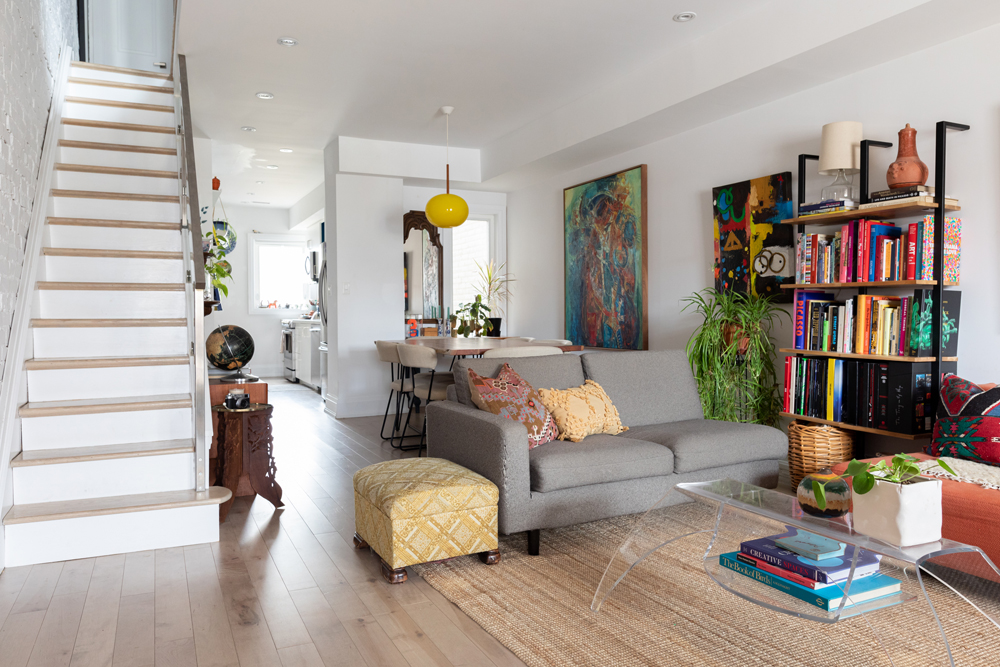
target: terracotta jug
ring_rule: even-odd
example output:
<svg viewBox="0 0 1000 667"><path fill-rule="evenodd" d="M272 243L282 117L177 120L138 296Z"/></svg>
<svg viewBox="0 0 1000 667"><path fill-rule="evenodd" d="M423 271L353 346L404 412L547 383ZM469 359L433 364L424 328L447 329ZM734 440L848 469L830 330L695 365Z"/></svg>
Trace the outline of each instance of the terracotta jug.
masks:
<svg viewBox="0 0 1000 667"><path fill-rule="evenodd" d="M897 159L888 168L886 177L889 188L900 188L926 184L929 173L927 165L919 159L915 145L916 131L908 124L899 131L899 145Z"/></svg>

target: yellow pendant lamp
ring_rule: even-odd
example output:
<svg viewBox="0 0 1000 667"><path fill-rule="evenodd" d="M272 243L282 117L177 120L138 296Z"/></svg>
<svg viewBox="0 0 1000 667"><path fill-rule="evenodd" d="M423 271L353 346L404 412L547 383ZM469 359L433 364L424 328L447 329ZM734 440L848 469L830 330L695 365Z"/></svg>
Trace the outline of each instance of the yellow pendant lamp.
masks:
<svg viewBox="0 0 1000 667"><path fill-rule="evenodd" d="M446 193L435 196L428 201L425 208L425 215L430 223L440 228L449 228L456 227L465 222L469 214L468 204L461 197L450 193L450 152L449 119L454 107L446 106L441 109L446 118Z"/></svg>

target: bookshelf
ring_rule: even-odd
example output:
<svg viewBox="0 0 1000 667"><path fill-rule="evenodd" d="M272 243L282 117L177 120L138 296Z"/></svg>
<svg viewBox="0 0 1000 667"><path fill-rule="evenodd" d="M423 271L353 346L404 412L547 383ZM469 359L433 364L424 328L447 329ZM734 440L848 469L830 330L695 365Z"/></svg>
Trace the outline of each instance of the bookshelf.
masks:
<svg viewBox="0 0 1000 667"><path fill-rule="evenodd" d="M879 362L931 363L930 404L924 406L933 419L936 415L942 362L957 362L957 357L942 357L943 290L945 221L948 213L961 211L960 205L945 201L947 139L949 130L966 131L970 126L941 120L936 126L935 175L935 196L904 203L892 203L870 208L819 214L782 220L782 224L795 225L799 234L804 234L806 226L840 225L856 219L894 219L923 216L933 211L934 229L933 280L789 284L782 285L782 289L856 289L859 295L868 293L869 289L920 287L931 289L933 302L931 328L932 356L915 357L831 352L782 347L781 352L799 357L837 359ZM864 434L868 433L909 440L929 437L933 428L919 434L906 434L782 411L783 417L832 426ZM860 204L869 203L869 152L871 147L890 148L892 143L864 139L861 144ZM819 159L817 155L800 154L798 158L798 206L806 202L806 161Z"/></svg>

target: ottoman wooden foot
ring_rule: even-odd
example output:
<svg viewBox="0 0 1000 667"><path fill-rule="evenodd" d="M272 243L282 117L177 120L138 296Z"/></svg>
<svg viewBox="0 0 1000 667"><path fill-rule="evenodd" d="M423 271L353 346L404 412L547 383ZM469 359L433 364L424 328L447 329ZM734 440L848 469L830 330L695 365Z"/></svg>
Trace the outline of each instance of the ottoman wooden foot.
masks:
<svg viewBox="0 0 1000 667"><path fill-rule="evenodd" d="M480 552L478 555L481 561L486 564L490 565L498 563L501 561L501 555L498 548L490 551Z"/></svg>
<svg viewBox="0 0 1000 667"><path fill-rule="evenodd" d="M353 538L353 544L356 549L362 549L370 547L365 540L355 531Z"/></svg>
<svg viewBox="0 0 1000 667"><path fill-rule="evenodd" d="M400 584L406 581L408 578L405 568L399 568L395 569L390 567L388 563L383 559L381 559L381 572L384 579L390 584Z"/></svg>

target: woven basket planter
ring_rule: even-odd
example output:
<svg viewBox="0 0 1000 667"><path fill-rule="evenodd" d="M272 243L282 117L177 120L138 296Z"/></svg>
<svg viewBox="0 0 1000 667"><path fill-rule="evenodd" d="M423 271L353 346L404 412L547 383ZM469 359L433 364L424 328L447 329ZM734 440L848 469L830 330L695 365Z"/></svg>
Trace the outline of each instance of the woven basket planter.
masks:
<svg viewBox="0 0 1000 667"><path fill-rule="evenodd" d="M850 432L830 426L807 423L796 420L789 423L789 443L788 460L793 494L805 475L853 459L854 441Z"/></svg>

